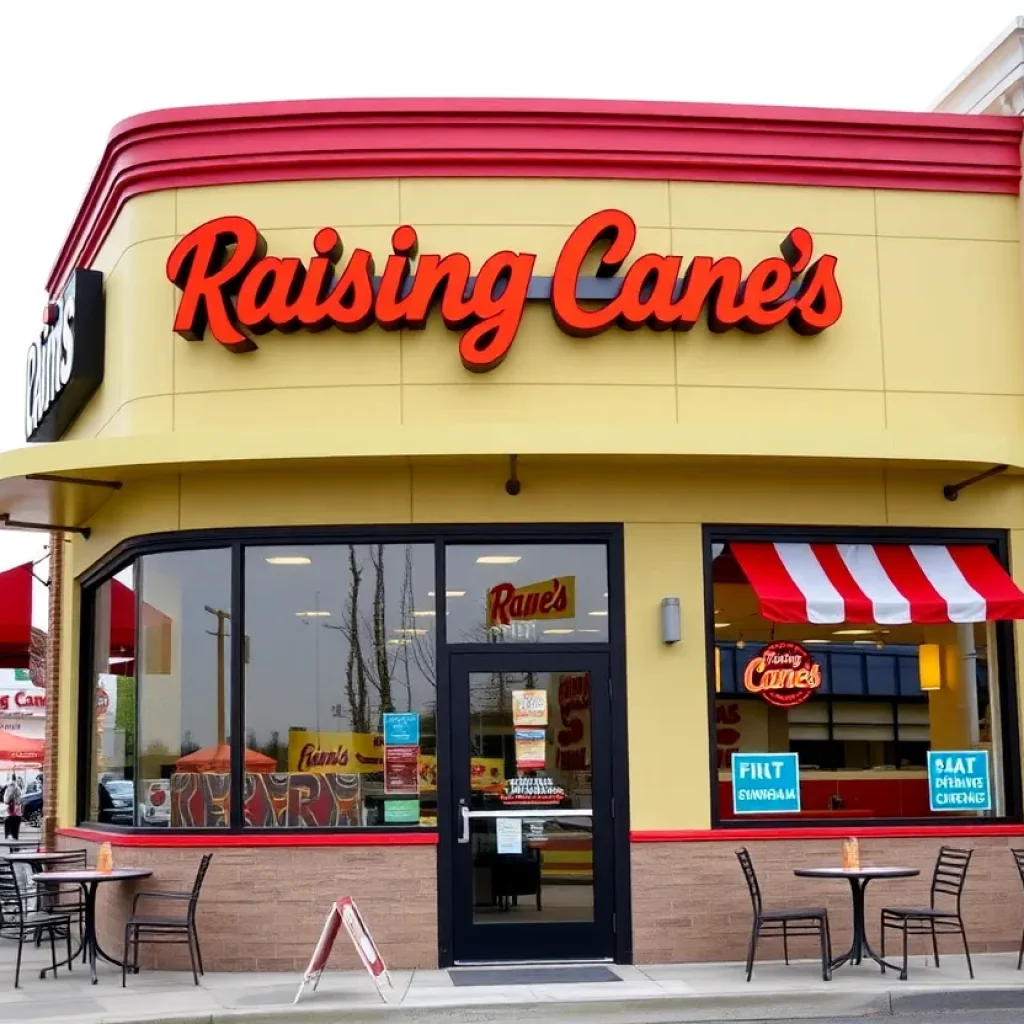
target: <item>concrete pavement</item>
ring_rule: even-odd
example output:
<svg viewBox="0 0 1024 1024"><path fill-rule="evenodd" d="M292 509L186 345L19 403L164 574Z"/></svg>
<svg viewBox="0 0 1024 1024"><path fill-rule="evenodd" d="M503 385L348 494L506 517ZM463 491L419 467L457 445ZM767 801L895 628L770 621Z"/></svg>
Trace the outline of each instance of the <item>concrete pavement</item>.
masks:
<svg viewBox="0 0 1024 1024"><path fill-rule="evenodd" d="M406 1024L450 1024L453 1020L485 1024L529 1018L532 1023L571 1018L586 1024L668 1024L704 1021L817 1020L923 1012L927 1022L933 1012L965 1006L989 1011L1012 1010L1024 1018L1024 976L1016 971L1016 955L996 954L975 957L977 980L970 982L962 957L943 957L941 970L926 965L925 957L912 958L910 980L905 983L867 967L841 969L831 983L822 983L812 962L758 965L753 983L745 984L740 964L674 965L612 968L621 980L613 983L456 986L446 971L393 972L395 987L385 1006L366 972L326 970L317 993L308 992L298 1006L292 1005L300 980L296 975L258 974L209 974L196 989L189 975L149 971L130 978L127 990L121 990L119 970L103 965L98 986L92 987L82 966L56 979L39 980L37 968L46 962L40 951L28 952L20 990L13 990L14 945L6 940L0 944L0 1024L192 1024L250 1024L297 1021L400 1021Z"/></svg>

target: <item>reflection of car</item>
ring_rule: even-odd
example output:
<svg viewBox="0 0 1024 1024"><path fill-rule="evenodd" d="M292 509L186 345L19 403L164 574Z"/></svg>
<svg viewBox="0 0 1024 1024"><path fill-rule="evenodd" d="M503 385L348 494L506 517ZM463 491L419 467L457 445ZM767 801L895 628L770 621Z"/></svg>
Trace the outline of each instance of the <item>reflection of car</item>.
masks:
<svg viewBox="0 0 1024 1024"><path fill-rule="evenodd" d="M130 781L122 780L107 780L100 783L98 821L102 823L130 825L134 823L134 786Z"/></svg>
<svg viewBox="0 0 1024 1024"><path fill-rule="evenodd" d="M43 803L43 794L41 789L27 794L23 798L23 821L28 825L32 827L40 827L42 823Z"/></svg>
<svg viewBox="0 0 1024 1024"><path fill-rule="evenodd" d="M141 824L145 826L168 826L170 821L170 799L169 780L143 780L143 801L141 811Z"/></svg>

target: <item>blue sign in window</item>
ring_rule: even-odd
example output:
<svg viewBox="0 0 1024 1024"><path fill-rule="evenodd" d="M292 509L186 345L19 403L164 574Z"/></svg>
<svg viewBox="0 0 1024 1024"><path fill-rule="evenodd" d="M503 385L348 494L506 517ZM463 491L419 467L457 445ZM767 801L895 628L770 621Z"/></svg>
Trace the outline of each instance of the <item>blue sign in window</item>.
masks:
<svg viewBox="0 0 1024 1024"><path fill-rule="evenodd" d="M977 812L990 811L992 807L989 756L986 750L964 751L928 751L928 772L930 809L935 812L973 811Z"/></svg>
<svg viewBox="0 0 1024 1024"><path fill-rule="evenodd" d="M732 758L732 785L734 814L746 814L795 813L800 812L799 759L798 753L759 754L733 753Z"/></svg>
<svg viewBox="0 0 1024 1024"><path fill-rule="evenodd" d="M384 740L385 746L415 746L419 744L419 715L412 713L385 713L383 717L384 721Z"/></svg>

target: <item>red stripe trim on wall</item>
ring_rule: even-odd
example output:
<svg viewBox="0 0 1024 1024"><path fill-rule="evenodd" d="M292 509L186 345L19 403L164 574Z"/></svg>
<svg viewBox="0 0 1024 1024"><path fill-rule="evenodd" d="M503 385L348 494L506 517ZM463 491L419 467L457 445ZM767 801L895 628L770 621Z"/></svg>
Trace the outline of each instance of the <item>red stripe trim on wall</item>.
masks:
<svg viewBox="0 0 1024 1024"><path fill-rule="evenodd" d="M1020 174L1021 119L1008 117L668 103L550 100L459 99L369 99L263 103L189 108L148 113L124 121L115 128L46 284L51 295L58 293L72 268L90 266L124 204L133 197L162 189L243 183L347 178L412 177L523 177L678 180L1018 194Z"/></svg>
<svg viewBox="0 0 1024 1024"><path fill-rule="evenodd" d="M1024 837L1024 825L1012 825L944 826L940 825L877 827L804 827L780 829L764 828L672 831L635 831L630 834L631 842L636 843L754 842L761 841L832 839L839 841L852 835L862 840L905 838L932 838L936 840L954 838L981 837Z"/></svg>
<svg viewBox="0 0 1024 1024"><path fill-rule="evenodd" d="M127 847L201 848L252 847L326 847L349 846L436 846L439 838L435 832L412 833L344 833L316 834L288 833L279 835L271 834L231 834L219 835L208 833L194 835L180 834L159 835L146 833L119 833L75 827L58 829L57 834L63 837L93 843L109 842L112 846Z"/></svg>

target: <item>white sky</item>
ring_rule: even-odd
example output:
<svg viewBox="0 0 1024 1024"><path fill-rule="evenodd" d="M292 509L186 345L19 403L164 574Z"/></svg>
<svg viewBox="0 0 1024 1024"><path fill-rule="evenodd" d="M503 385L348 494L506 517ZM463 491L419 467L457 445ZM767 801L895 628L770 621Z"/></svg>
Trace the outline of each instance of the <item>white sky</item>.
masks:
<svg viewBox="0 0 1024 1024"><path fill-rule="evenodd" d="M0 58L0 142L4 188L0 190L0 289L4 322L0 354L0 451L22 444L24 351L40 327L45 280L113 124L131 114L155 108L241 101L357 96L522 96L609 98L924 110L1018 13L1024 13L1023 0L884 0L789 0L783 4L752 0L630 0L513 0L507 3L455 0L365 2L304 0L275 5L257 0L178 0L168 4L123 0L52 0L4 5ZM43 536L0 532L0 569L42 554ZM36 621L45 620L44 592L38 587Z"/></svg>

